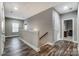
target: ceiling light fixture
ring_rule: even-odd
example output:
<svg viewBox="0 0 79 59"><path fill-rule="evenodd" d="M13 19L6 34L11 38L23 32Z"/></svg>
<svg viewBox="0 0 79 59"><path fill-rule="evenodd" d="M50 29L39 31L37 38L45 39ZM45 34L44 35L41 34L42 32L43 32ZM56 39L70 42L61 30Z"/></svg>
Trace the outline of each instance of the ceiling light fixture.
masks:
<svg viewBox="0 0 79 59"><path fill-rule="evenodd" d="M16 7L13 8L16 10L18 10L18 8Z"/></svg>
<svg viewBox="0 0 79 59"><path fill-rule="evenodd" d="M64 6L64 10L68 10L69 9L68 6Z"/></svg>

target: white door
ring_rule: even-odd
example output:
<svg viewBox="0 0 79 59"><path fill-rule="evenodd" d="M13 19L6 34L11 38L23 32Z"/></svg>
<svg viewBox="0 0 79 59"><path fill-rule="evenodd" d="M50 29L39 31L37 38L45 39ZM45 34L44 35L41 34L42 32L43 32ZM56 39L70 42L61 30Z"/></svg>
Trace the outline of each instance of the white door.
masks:
<svg viewBox="0 0 79 59"><path fill-rule="evenodd" d="M2 55L4 48L5 35L5 24L4 11L4 7L2 2L0 2L0 55Z"/></svg>

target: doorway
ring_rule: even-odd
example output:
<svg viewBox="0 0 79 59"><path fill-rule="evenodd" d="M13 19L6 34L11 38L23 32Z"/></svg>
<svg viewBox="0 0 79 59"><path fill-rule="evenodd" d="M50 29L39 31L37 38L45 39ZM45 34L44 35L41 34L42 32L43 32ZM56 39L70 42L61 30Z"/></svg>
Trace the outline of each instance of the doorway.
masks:
<svg viewBox="0 0 79 59"><path fill-rule="evenodd" d="M63 33L62 31L63 37L63 39L66 40L70 41L74 41L74 19L72 18L70 19L64 19L62 25L63 25L62 29Z"/></svg>

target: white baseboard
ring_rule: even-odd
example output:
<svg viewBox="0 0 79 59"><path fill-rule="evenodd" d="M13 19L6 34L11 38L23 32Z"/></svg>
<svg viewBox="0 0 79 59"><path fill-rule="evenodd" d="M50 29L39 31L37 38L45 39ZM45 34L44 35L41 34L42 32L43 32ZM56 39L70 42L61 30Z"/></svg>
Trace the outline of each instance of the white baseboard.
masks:
<svg viewBox="0 0 79 59"><path fill-rule="evenodd" d="M78 43L78 41L73 41L75 40L71 41L73 40L67 40L65 41L70 41L76 43Z"/></svg>
<svg viewBox="0 0 79 59"><path fill-rule="evenodd" d="M4 55L3 54L3 50L0 49L0 56Z"/></svg>
<svg viewBox="0 0 79 59"><path fill-rule="evenodd" d="M78 47L78 56L79 54L79 45Z"/></svg>
<svg viewBox="0 0 79 59"><path fill-rule="evenodd" d="M46 42L48 43L47 44L52 45L54 44L50 42Z"/></svg>
<svg viewBox="0 0 79 59"><path fill-rule="evenodd" d="M20 36L18 35L8 35L10 36L5 36L5 38L10 37Z"/></svg>
<svg viewBox="0 0 79 59"><path fill-rule="evenodd" d="M4 49L4 43L1 43L0 55L1 57L3 55Z"/></svg>
<svg viewBox="0 0 79 59"><path fill-rule="evenodd" d="M39 47L41 47L48 44L50 45L54 45L52 44L54 43L48 42L46 43L41 46Z"/></svg>
<svg viewBox="0 0 79 59"><path fill-rule="evenodd" d="M32 48L36 51L39 52L40 50L40 48L38 48L32 45L21 38L19 39L22 41L26 44Z"/></svg>

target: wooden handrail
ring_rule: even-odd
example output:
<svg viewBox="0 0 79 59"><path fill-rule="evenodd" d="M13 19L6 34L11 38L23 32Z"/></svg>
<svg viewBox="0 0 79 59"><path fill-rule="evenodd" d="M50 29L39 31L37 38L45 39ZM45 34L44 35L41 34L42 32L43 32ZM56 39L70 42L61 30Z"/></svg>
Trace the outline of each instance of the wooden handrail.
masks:
<svg viewBox="0 0 79 59"><path fill-rule="evenodd" d="M49 33L47 31L45 34L40 37L40 39L41 39Z"/></svg>

